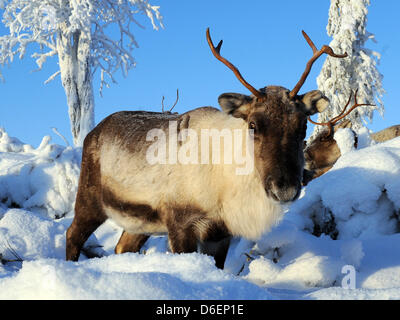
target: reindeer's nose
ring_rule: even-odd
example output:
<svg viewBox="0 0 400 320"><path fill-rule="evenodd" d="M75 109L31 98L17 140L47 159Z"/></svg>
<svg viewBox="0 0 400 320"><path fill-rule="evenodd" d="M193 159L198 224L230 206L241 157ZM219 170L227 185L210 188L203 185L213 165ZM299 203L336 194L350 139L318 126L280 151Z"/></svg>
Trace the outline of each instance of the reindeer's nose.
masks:
<svg viewBox="0 0 400 320"><path fill-rule="evenodd" d="M272 182L271 185L271 194L274 199L281 202L288 202L296 200L299 197L301 189L301 185L299 184L295 186L292 185L288 186L278 186L276 183Z"/></svg>

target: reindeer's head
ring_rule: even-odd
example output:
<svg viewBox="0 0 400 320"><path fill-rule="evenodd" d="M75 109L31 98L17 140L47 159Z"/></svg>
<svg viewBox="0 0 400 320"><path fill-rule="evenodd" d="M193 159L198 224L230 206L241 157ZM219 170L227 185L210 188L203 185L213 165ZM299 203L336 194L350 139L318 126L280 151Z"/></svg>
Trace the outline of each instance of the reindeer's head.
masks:
<svg viewBox="0 0 400 320"><path fill-rule="evenodd" d="M310 141L304 149L305 165L305 169L309 170L314 172L312 179L317 177L324 173L332 167L341 155L341 152L337 143L334 137L333 133L342 128L351 128L351 120L345 120L338 125L334 127L333 132L329 129L321 131L314 139ZM357 141L355 136L355 146Z"/></svg>
<svg viewBox="0 0 400 320"><path fill-rule="evenodd" d="M292 91L278 86L270 86L257 90L244 80L237 68L220 55L222 40L215 48L207 28L207 39L210 47L215 57L229 67L235 74L241 83L254 94L250 96L236 93L225 93L218 98L223 111L235 117L241 118L248 123L248 128L254 130L254 144L255 166L264 184L266 192L271 198L282 202L293 201L298 197L301 187L304 162L303 145L307 127L307 117L318 112L322 112L329 105L329 100L319 91L315 90L302 95L297 94L304 83L311 69L313 63L324 53L337 57L344 57L348 55L335 55L330 47L325 46L319 51L303 31L304 36L314 51L314 55L307 64L306 69L300 80Z"/></svg>
<svg viewBox="0 0 400 320"><path fill-rule="evenodd" d="M357 90L355 93L355 101L352 107L346 112L346 110L350 103L352 96L350 93L350 98L340 114L324 123L315 122L309 118L310 122L316 125L327 126L329 129L321 131L304 149L305 163L305 169L315 172L312 179L316 178L329 170L341 155L341 152L337 143L334 138L334 134L338 129L345 128L351 128L352 124L350 120L345 120L339 123L339 121L345 117L355 109L360 106L367 106L371 104L360 104L357 100ZM357 136L354 131L354 146L357 147Z"/></svg>

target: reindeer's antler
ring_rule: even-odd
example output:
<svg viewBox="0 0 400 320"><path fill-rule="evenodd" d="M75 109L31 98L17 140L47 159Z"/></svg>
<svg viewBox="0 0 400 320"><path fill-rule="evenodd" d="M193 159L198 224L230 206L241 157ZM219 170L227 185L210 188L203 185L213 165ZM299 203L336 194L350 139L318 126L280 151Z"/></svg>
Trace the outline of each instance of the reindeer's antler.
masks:
<svg viewBox="0 0 400 320"><path fill-rule="evenodd" d="M353 92L350 93L350 96L348 101L343 109L340 114L335 117L331 119L327 122L323 123L314 122L309 116L308 120L312 123L316 125L327 126L329 127L329 132L328 136L330 136L332 133L333 128L338 122L349 114L356 108L360 106L372 106L372 104L359 104L357 100L358 88L355 92L354 98L355 102L351 108L346 112L345 112L351 101L352 96Z"/></svg>
<svg viewBox="0 0 400 320"><path fill-rule="evenodd" d="M329 55L330 56L338 58L344 58L348 56L347 53L343 54L335 54L332 48L326 45L325 45L319 50L317 49L315 45L306 33L302 30L302 33L308 44L309 44L313 51L313 55L311 59L307 62L306 68L301 77L299 81L289 95L292 100L295 96L296 96L303 85L305 81L311 70L311 68L313 64L321 55L325 53Z"/></svg>
<svg viewBox="0 0 400 320"><path fill-rule="evenodd" d="M259 99L263 99L265 97L264 96L260 91L256 89L252 86L246 81L245 81L243 77L237 68L231 63L226 59L220 55L220 51L223 41L222 39L215 48L214 45L211 39L210 34L209 28L207 28L206 35L208 43L213 54L217 59L223 63L234 72L235 75L242 84Z"/></svg>
<svg viewBox="0 0 400 320"><path fill-rule="evenodd" d="M162 100L162 110L163 114L165 112L172 112L173 109L176 105L179 99L179 89L177 89L177 97L175 102L172 107L171 107L169 111L165 111L164 108L164 102L165 98L163 95Z"/></svg>

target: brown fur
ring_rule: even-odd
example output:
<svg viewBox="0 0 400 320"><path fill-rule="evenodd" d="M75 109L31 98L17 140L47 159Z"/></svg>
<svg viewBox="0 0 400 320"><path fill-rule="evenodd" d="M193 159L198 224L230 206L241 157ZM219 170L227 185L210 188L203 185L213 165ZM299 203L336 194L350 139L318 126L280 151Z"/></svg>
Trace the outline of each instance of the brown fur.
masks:
<svg viewBox="0 0 400 320"><path fill-rule="evenodd" d="M371 136L372 139L377 142L383 142L397 137L400 136L400 125L395 125L390 127L389 127L375 133L372 133Z"/></svg>
<svg viewBox="0 0 400 320"><path fill-rule="evenodd" d="M150 223L155 223L161 221L161 217L160 217L159 213L150 206L145 204L137 204L132 202L128 202L120 198L107 187L105 185L102 189L102 199L103 205L119 210L123 215L135 217L142 219Z"/></svg>

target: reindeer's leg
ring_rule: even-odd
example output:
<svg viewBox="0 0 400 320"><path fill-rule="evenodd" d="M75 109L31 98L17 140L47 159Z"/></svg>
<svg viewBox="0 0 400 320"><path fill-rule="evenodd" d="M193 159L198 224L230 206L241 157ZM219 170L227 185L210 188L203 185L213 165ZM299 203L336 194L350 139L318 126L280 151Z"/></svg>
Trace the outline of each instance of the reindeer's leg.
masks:
<svg viewBox="0 0 400 320"><path fill-rule="evenodd" d="M224 268L224 266L227 254L229 248L230 242L231 237L229 236L219 241L206 241L201 243L201 252L205 254L213 256L215 261L216 267L222 269Z"/></svg>
<svg viewBox="0 0 400 320"><path fill-rule="evenodd" d="M85 198L89 195L83 195L78 192L75 209L75 216L71 225L67 230L66 241L66 260L78 261L82 247L91 234L107 219L100 206L95 201L95 199Z"/></svg>
<svg viewBox="0 0 400 320"><path fill-rule="evenodd" d="M84 244L89 237L106 219L97 219L89 220L85 219L83 220L74 218L73 222L67 231L66 242L66 260L78 261L81 250Z"/></svg>
<svg viewBox="0 0 400 320"><path fill-rule="evenodd" d="M167 225L169 246L173 253L188 253L197 251L197 245L198 241L197 237L193 223L193 214L189 208L184 208L180 209L170 210L167 215L169 217L166 224Z"/></svg>
<svg viewBox="0 0 400 320"><path fill-rule="evenodd" d="M170 248L173 253L189 253L197 251L197 243L198 243L196 235L192 227L185 228L175 227L172 228L168 227L168 236L169 244Z"/></svg>
<svg viewBox="0 0 400 320"><path fill-rule="evenodd" d="M223 270L226 259L230 244L231 237L228 237L220 241L218 250L217 251L214 256L216 264L217 267Z"/></svg>
<svg viewBox="0 0 400 320"><path fill-rule="evenodd" d="M149 237L148 235L140 234L130 234L125 231L124 231L121 236L115 248L115 254L119 254L127 252L139 252L141 248L148 239Z"/></svg>
<svg viewBox="0 0 400 320"><path fill-rule="evenodd" d="M223 269L230 243L231 236L224 223L217 223L215 224L209 224L207 229L203 230L200 245L201 252L209 255L213 256L217 267Z"/></svg>
<svg viewBox="0 0 400 320"><path fill-rule="evenodd" d="M169 218L167 222L169 244L170 248L173 253L182 253L197 252L198 243L200 242L200 247L204 253L214 256L217 268L223 268L230 242L230 236L224 224L222 223L213 223L205 218L206 214L197 208L185 207L185 208L176 210L176 209L168 214Z"/></svg>
<svg viewBox="0 0 400 320"><path fill-rule="evenodd" d="M73 221L66 234L66 260L78 261L82 247L91 234L107 219L102 207L100 191L100 167L98 162L95 158L93 148L96 148L93 138L93 130L85 139L82 160L81 171L77 195L75 203L75 215Z"/></svg>

